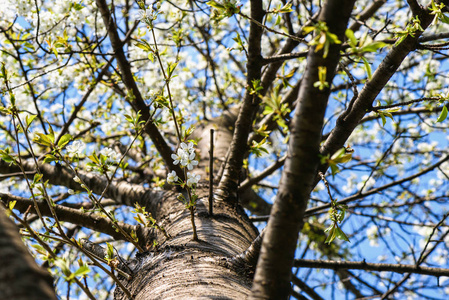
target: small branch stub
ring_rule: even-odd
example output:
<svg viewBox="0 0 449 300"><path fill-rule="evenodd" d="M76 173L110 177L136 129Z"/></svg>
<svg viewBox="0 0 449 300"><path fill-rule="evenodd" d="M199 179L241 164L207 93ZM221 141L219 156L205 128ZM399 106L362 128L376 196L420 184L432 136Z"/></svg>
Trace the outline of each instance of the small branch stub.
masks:
<svg viewBox="0 0 449 300"><path fill-rule="evenodd" d="M210 129L210 148L209 152L210 156L209 159L209 212L210 216L213 216L213 189L214 179L213 164L213 160L214 140L214 129Z"/></svg>

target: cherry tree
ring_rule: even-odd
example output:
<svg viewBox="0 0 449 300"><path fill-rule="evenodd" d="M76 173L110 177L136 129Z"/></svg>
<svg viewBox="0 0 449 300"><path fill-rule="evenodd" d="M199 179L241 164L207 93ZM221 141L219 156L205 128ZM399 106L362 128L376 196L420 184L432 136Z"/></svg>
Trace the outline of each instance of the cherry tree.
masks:
<svg viewBox="0 0 449 300"><path fill-rule="evenodd" d="M447 54L449 33L448 1L327 0L323 1L247 0L175 1L87 0L3 0L0 12L0 139L0 299L191 299L195 298L240 299L446 299L449 292L448 182L449 174L447 124L449 85Z"/></svg>

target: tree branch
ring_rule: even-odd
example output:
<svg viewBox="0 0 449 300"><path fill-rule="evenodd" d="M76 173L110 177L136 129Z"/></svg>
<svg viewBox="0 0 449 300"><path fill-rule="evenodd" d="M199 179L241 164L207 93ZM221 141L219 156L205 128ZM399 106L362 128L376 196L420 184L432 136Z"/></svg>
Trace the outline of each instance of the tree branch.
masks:
<svg viewBox="0 0 449 300"><path fill-rule="evenodd" d="M54 204L54 210L60 221L67 222L107 234L117 240L124 240L124 236L114 228L115 226L109 219L91 212L83 212L80 210L62 206L63 205ZM34 202L29 199L4 193L0 193L1 201L7 206L9 202L16 201L14 208L24 214L30 207L29 213L35 213ZM153 238L153 234L148 228L144 228L140 226L134 226L122 222L118 222L118 225L129 234L134 231L139 239L139 242L143 247L149 239ZM39 200L36 203L40 212L43 216L53 217L46 202Z"/></svg>
<svg viewBox="0 0 449 300"><path fill-rule="evenodd" d="M148 206L148 204L153 197L160 197L162 192L153 192L150 188L145 188L140 185L127 183L126 181L114 181L109 186L104 196L111 199L115 200L117 204L123 204L133 207L135 203L139 203L142 206ZM80 185L73 180L75 175L69 170L67 168L59 166L53 166L49 164L40 164L39 166L44 180L48 180L50 184L57 185L61 185L76 191L86 191ZM101 195L108 182L106 178L94 175L90 173L85 173L81 171L78 171L80 177L90 190L92 190L96 195ZM20 169L16 166L9 164L0 159L0 174L7 174L20 172ZM23 160L22 165L25 171L30 172L34 172L36 169L34 162Z"/></svg>
<svg viewBox="0 0 449 300"><path fill-rule="evenodd" d="M323 57L323 51L315 51L315 47L311 47L307 58L308 62L301 84L296 108L291 127L291 135L288 147L287 157L284 167L277 197L272 209L260 255L253 284L251 299L286 299L290 294L290 288L291 269L297 245L298 234L303 225L303 217L314 182L314 178L319 164L319 148L324 116L330 92L329 87L319 89L313 85L320 80L319 73L319 68L325 68L326 74L325 80L330 87L333 80L340 56L340 44L331 44L327 57ZM325 3L320 14L319 20L323 21L340 40L344 40L344 35L355 0L330 0Z"/></svg>
<svg viewBox="0 0 449 300"><path fill-rule="evenodd" d="M354 269L368 271L377 271L382 272L389 271L399 273L411 273L434 276L449 276L449 269L440 268L424 267L419 266L415 265L393 264L373 263L368 263L364 261L356 262L339 261L321 260L317 260L297 259L294 263L294 267L303 268L309 268L328 269L339 270Z"/></svg>
<svg viewBox="0 0 449 300"><path fill-rule="evenodd" d="M317 300L325 300L315 292L314 289L311 288L304 282L297 277L293 275L292 276L292 283L299 287L299 288L311 297L312 299Z"/></svg>
<svg viewBox="0 0 449 300"><path fill-rule="evenodd" d="M106 0L96 0L97 5L102 15L105 26L108 32L112 47L114 51L121 74L121 77L128 91L132 96L134 109L141 112L143 118L146 122L151 119L150 111L143 98L138 88L131 71L131 67L123 51L123 43L120 39L117 30L115 22L113 20L107 5ZM179 177L183 177L183 173L178 165L174 165L171 158L172 150L168 145L153 122L149 121L146 126L145 129L167 166L171 170L175 170Z"/></svg>
<svg viewBox="0 0 449 300"><path fill-rule="evenodd" d="M253 185L257 183L265 178L270 175L282 166L283 166L286 158L286 155L278 160L259 174L251 178L248 178L241 183L239 188L239 192L243 191L244 189L249 188Z"/></svg>
<svg viewBox="0 0 449 300"><path fill-rule="evenodd" d="M376 194L384 190L397 185L410 181L427 173L433 170L438 167L446 161L449 160L449 154L443 158L433 165L426 168L417 173L399 180L391 182L391 183L384 185L380 187L371 189L364 193L358 193L352 196L343 199L336 202L340 204L345 204L353 201L359 199L364 198L371 195ZM330 208L331 204L322 205L317 207L311 208L306 210L305 217L310 216L317 212Z"/></svg>
<svg viewBox="0 0 449 300"><path fill-rule="evenodd" d="M235 126L235 130L229 151L229 158L225 165L224 172L219 184L217 193L222 193L223 197L232 203L236 203L237 199L237 191L240 175L241 168L243 164L243 160L247 154L248 148L247 140L252 127L253 120L261 100L257 94L253 93L252 87L254 82L261 79L262 58L261 51L261 39L263 32L263 28L251 21L248 44L247 86L245 94ZM262 1L256 0L250 0L251 10L251 19L261 23L265 13L262 6Z"/></svg>
<svg viewBox="0 0 449 300"><path fill-rule="evenodd" d="M342 147L360 121L366 113L372 107L372 103L393 75L398 69L402 62L408 54L416 48L417 42L423 32L416 32L412 38L411 34L398 45L393 47L373 74L372 79L367 82L354 103L351 108L345 111L337 120L336 125L325 142L320 151L322 155L332 154ZM422 29L426 29L431 23L434 16L427 13L420 17ZM318 170L324 173L329 166L323 164ZM320 181L317 175L316 182Z"/></svg>
<svg viewBox="0 0 449 300"><path fill-rule="evenodd" d="M356 31L360 28L361 24L367 20L377 12L386 2L386 0L374 0L376 1L372 1L371 5L370 5L357 16L357 20L350 26L349 27L352 31Z"/></svg>
<svg viewBox="0 0 449 300"><path fill-rule="evenodd" d="M262 242L265 232L265 227L261 232L251 244L245 251L237 255L236 255L230 259L230 263L235 266L243 266L241 265L247 266L252 269L255 269L259 255L262 244Z"/></svg>

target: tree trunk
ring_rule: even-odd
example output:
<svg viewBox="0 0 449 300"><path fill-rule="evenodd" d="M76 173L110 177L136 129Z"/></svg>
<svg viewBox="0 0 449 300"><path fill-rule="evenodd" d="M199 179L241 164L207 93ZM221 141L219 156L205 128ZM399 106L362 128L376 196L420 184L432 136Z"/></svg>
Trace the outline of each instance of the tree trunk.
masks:
<svg viewBox="0 0 449 300"><path fill-rule="evenodd" d="M0 261L1 265L0 272L0 299L23 300L40 300L57 299L53 288L52 279L48 273L37 265L20 238L17 227L5 214L4 208L0 205Z"/></svg>
<svg viewBox="0 0 449 300"><path fill-rule="evenodd" d="M189 212L176 197L177 192L166 192L158 199L153 199L147 208L151 213L162 217L164 227L171 237L163 242L157 247L137 256L129 265L133 272L133 277L130 281L123 279L123 283L131 292L135 299L185 299L206 297L213 299L244 299L249 295L255 266L233 262L232 258L246 250L257 235L257 230L248 219L245 213L239 206L232 207L219 199L215 198L214 205L214 215L210 217L207 210L208 204L208 186L203 185L198 187L197 191L199 198L196 209L196 215L195 219L199 241L192 241L192 229ZM115 293L115 299L128 299L118 287Z"/></svg>
<svg viewBox="0 0 449 300"><path fill-rule="evenodd" d="M141 204L154 216L158 216L158 220L170 236L167 240L161 231L155 231L158 246L153 247L153 241L147 241L148 251L137 256L129 265L133 272L133 278L129 281L123 278L123 283L136 299L198 299L205 297L212 299L246 299L250 293L256 263L245 263L240 259L232 259L247 250L258 234L258 231L250 221L241 206L227 203L215 193L217 189L214 185L213 217L209 215L209 185L207 169L209 165L210 129L214 129L214 173L217 174L220 166L226 158L226 153L232 139L233 128L236 118L237 110L230 110L219 117L199 125L189 138L198 140L197 146L200 163L195 172L201 174L202 180L197 187L198 198L195 214L195 220L199 241L193 241L190 214L183 203L176 198L182 190L164 191ZM261 211L267 212L268 206L251 188L237 195L242 205L258 203ZM115 292L115 299L128 299L118 287Z"/></svg>

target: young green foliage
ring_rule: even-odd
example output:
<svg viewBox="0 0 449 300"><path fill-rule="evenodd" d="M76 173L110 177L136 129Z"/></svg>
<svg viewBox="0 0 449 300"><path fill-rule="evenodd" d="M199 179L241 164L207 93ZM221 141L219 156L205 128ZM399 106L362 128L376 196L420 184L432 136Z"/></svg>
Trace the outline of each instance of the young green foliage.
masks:
<svg viewBox="0 0 449 300"><path fill-rule="evenodd" d="M315 47L315 53L323 49L323 58L326 58L329 52L330 45L335 44L341 44L341 42L335 34L331 33L326 23L322 21L318 21L314 26L308 26L304 27L303 32L305 34L312 32L310 31L315 31L315 37L308 44Z"/></svg>

